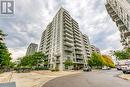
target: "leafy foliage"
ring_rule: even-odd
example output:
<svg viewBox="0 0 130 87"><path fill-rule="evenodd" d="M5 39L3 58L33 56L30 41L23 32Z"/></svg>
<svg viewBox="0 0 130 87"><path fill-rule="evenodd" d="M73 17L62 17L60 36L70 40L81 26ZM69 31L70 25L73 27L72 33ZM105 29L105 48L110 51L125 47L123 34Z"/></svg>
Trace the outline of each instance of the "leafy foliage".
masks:
<svg viewBox="0 0 130 87"><path fill-rule="evenodd" d="M104 66L104 62L101 55L95 52L93 52L91 56L90 60L88 60L88 62L89 66L97 68L102 68Z"/></svg>
<svg viewBox="0 0 130 87"><path fill-rule="evenodd" d="M6 47L5 43L0 42L0 67L8 67L12 66L11 58L10 55L11 55L8 51L7 47ZM2 31L1 29L0 32L0 36L4 37L5 36L6 36Z"/></svg>
<svg viewBox="0 0 130 87"><path fill-rule="evenodd" d="M114 64L111 57L107 55L102 55L103 61L104 61L104 65L112 68L116 66Z"/></svg>
<svg viewBox="0 0 130 87"><path fill-rule="evenodd" d="M70 58L68 59L64 62L66 68L68 69L68 67L73 65L73 62Z"/></svg>
<svg viewBox="0 0 130 87"><path fill-rule="evenodd" d="M117 57L115 58L121 59L119 60L126 59L130 58L130 48L126 48L128 49L120 51L118 50L119 51L114 51L113 55Z"/></svg>
<svg viewBox="0 0 130 87"><path fill-rule="evenodd" d="M128 59L129 53L126 51L116 51L112 54L115 56L117 57L115 58L122 59Z"/></svg>
<svg viewBox="0 0 130 87"><path fill-rule="evenodd" d="M112 58L110 56L106 55L101 55L97 53L93 52L95 53L92 53L90 60L88 60L88 65L95 68L102 68L104 66L111 67L115 67L113 61L111 60Z"/></svg>
<svg viewBox="0 0 130 87"><path fill-rule="evenodd" d="M37 66L37 67L44 63L44 62L46 59L45 53L44 55L42 52L36 52L35 54L27 56L23 56L25 57L19 59L19 63L18 66L21 67L22 66L27 67L31 67L31 68L35 66Z"/></svg>

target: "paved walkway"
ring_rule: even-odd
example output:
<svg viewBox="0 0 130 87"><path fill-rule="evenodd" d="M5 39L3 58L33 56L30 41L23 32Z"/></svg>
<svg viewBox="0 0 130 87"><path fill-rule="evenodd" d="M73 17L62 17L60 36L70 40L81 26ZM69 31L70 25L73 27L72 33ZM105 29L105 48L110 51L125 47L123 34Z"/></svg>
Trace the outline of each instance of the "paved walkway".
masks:
<svg viewBox="0 0 130 87"><path fill-rule="evenodd" d="M0 83L13 82L13 81L16 82L16 87L39 87L48 81L57 77L59 77L67 75L80 73L82 71L62 71L58 72L44 71L32 71L34 72L26 73L17 73L9 72L1 74L0 75Z"/></svg>

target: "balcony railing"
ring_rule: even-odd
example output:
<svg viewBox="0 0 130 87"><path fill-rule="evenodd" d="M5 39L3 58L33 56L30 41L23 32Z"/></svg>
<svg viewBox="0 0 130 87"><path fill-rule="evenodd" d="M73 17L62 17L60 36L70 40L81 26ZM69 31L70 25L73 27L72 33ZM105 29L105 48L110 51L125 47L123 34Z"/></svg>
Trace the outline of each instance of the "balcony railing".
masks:
<svg viewBox="0 0 130 87"><path fill-rule="evenodd" d="M74 32L74 35L80 37L80 33L78 32Z"/></svg>
<svg viewBox="0 0 130 87"><path fill-rule="evenodd" d="M73 48L64 47L65 52L66 51L73 52Z"/></svg>
<svg viewBox="0 0 130 87"><path fill-rule="evenodd" d="M56 63L60 63L60 59L56 59Z"/></svg>
<svg viewBox="0 0 130 87"><path fill-rule="evenodd" d="M76 50L82 50L82 48L80 47L75 47Z"/></svg>
<svg viewBox="0 0 130 87"><path fill-rule="evenodd" d="M64 45L69 46L73 46L73 43L67 42L68 41L64 42Z"/></svg>
<svg viewBox="0 0 130 87"><path fill-rule="evenodd" d="M72 38L73 38L73 35L66 32L65 31L64 35L69 37Z"/></svg>
<svg viewBox="0 0 130 87"><path fill-rule="evenodd" d="M65 28L64 31L72 35L73 34L72 29L69 29Z"/></svg>
<svg viewBox="0 0 130 87"><path fill-rule="evenodd" d="M74 53L78 54L82 54L82 52L75 51L77 52Z"/></svg>
<svg viewBox="0 0 130 87"><path fill-rule="evenodd" d="M73 42L73 39L71 38L65 37L65 39L64 37L65 41Z"/></svg>
<svg viewBox="0 0 130 87"><path fill-rule="evenodd" d="M82 45L78 43L75 43L75 47L76 46L82 47Z"/></svg>
<svg viewBox="0 0 130 87"><path fill-rule="evenodd" d="M82 61L77 61L79 60L76 61L73 63L84 64L84 63L83 59Z"/></svg>
<svg viewBox="0 0 130 87"><path fill-rule="evenodd" d="M79 60L83 60L83 59L82 55L81 57L77 57L75 58Z"/></svg>
<svg viewBox="0 0 130 87"><path fill-rule="evenodd" d="M125 34L124 32L124 37L126 37L130 36L130 32L126 32Z"/></svg>

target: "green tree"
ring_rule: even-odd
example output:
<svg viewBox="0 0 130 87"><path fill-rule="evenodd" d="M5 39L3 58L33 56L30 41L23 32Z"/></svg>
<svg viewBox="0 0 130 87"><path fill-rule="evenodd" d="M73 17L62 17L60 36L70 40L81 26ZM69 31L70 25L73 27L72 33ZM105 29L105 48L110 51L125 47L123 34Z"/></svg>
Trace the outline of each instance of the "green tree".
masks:
<svg viewBox="0 0 130 87"><path fill-rule="evenodd" d="M99 53L93 52L90 59L88 61L88 65L95 68L102 68L104 66L104 62L101 55Z"/></svg>
<svg viewBox="0 0 130 87"><path fill-rule="evenodd" d="M102 56L104 63L105 66L113 68L114 67L116 66L114 64L111 57L107 55L102 55Z"/></svg>
<svg viewBox="0 0 130 87"><path fill-rule="evenodd" d="M46 59L45 53L44 55L42 52L36 52L36 53L32 55L26 56L23 57L18 59L19 61L18 67L19 65L20 67L23 66L30 67L31 68L35 66L36 67L41 66L39 65L44 64L44 62Z"/></svg>
<svg viewBox="0 0 130 87"><path fill-rule="evenodd" d="M11 63L11 59L10 55L11 55L8 50L5 44L6 43L0 42L0 67L10 67L10 64L13 64ZM7 35L3 33L1 29L0 31L0 35L1 37L5 37Z"/></svg>
<svg viewBox="0 0 130 87"><path fill-rule="evenodd" d="M69 57L64 63L66 69L68 69L68 67L73 65L73 62Z"/></svg>
<svg viewBox="0 0 130 87"><path fill-rule="evenodd" d="M115 57L122 60L123 59L128 59L129 55L129 52L125 51L116 51L112 54L115 56L117 56Z"/></svg>

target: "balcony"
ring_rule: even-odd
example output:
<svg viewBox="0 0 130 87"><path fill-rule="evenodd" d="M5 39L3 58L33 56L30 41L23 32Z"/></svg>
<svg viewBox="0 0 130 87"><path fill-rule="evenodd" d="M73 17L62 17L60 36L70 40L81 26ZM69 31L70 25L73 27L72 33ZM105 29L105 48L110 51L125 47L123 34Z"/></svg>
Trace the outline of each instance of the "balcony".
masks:
<svg viewBox="0 0 130 87"><path fill-rule="evenodd" d="M74 43L66 42L68 41L64 42L64 45L69 46L71 46L72 48L73 44Z"/></svg>
<svg viewBox="0 0 130 87"><path fill-rule="evenodd" d="M117 15L115 11L113 11L115 10L111 11L111 16L113 16Z"/></svg>
<svg viewBox="0 0 130 87"><path fill-rule="evenodd" d="M80 37L80 33L76 31L75 33L74 31L74 35Z"/></svg>
<svg viewBox="0 0 130 87"><path fill-rule="evenodd" d="M118 15L115 15L115 17L113 16L114 23L115 22L120 21L120 17L119 19Z"/></svg>
<svg viewBox="0 0 130 87"><path fill-rule="evenodd" d="M121 39L120 43L121 41L121 43L125 42L125 39Z"/></svg>
<svg viewBox="0 0 130 87"><path fill-rule="evenodd" d="M63 16L68 17L70 20L70 15L66 12L64 10L63 15Z"/></svg>
<svg viewBox="0 0 130 87"><path fill-rule="evenodd" d="M127 32L128 31L128 27L127 29L126 25L122 24L123 25L119 25L119 28L124 31Z"/></svg>
<svg viewBox="0 0 130 87"><path fill-rule="evenodd" d="M125 34L124 32L124 37L126 37L130 36L130 32L126 32Z"/></svg>
<svg viewBox="0 0 130 87"><path fill-rule="evenodd" d="M109 3L108 2L105 6L107 10L108 11L114 10L113 9Z"/></svg>
<svg viewBox="0 0 130 87"><path fill-rule="evenodd" d="M70 34L73 34L72 29L69 29L65 28L64 31Z"/></svg>
<svg viewBox="0 0 130 87"><path fill-rule="evenodd" d="M113 21L115 21L119 19L118 15L116 13L114 14L109 15L112 17Z"/></svg>
<svg viewBox="0 0 130 87"><path fill-rule="evenodd" d="M124 31L122 32L128 32L128 28L124 25L125 26L120 26L119 28L120 32Z"/></svg>
<svg viewBox="0 0 130 87"><path fill-rule="evenodd" d="M84 61L82 60L76 60L74 63L80 64L84 64Z"/></svg>
<svg viewBox="0 0 130 87"><path fill-rule="evenodd" d="M76 50L78 50L82 51L82 48L80 47L75 47Z"/></svg>
<svg viewBox="0 0 130 87"><path fill-rule="evenodd" d="M79 29L73 29L74 31L74 33L80 34L80 33Z"/></svg>
<svg viewBox="0 0 130 87"><path fill-rule="evenodd" d="M64 26L67 26L72 27L72 25L66 21L64 22Z"/></svg>
<svg viewBox="0 0 130 87"><path fill-rule="evenodd" d="M64 29L67 28L68 29L72 29L72 27L70 25L66 24L64 24Z"/></svg>
<svg viewBox="0 0 130 87"><path fill-rule="evenodd" d="M124 23L122 21L119 17L119 19L115 21L117 25L117 26Z"/></svg>
<svg viewBox="0 0 130 87"><path fill-rule="evenodd" d="M80 51L75 51L75 55L76 54L82 55L82 52Z"/></svg>
<svg viewBox="0 0 130 87"><path fill-rule="evenodd" d="M66 22L70 24L72 24L70 19L69 19L66 17L64 17L64 22Z"/></svg>
<svg viewBox="0 0 130 87"><path fill-rule="evenodd" d="M76 42L81 44L81 40L79 38L75 38L74 40L76 44Z"/></svg>
<svg viewBox="0 0 130 87"><path fill-rule="evenodd" d="M73 25L74 30L75 29L79 29L79 26L77 25Z"/></svg>
<svg viewBox="0 0 130 87"><path fill-rule="evenodd" d="M128 45L126 41L122 43L122 45L127 46Z"/></svg>
<svg viewBox="0 0 130 87"><path fill-rule="evenodd" d="M72 38L73 38L73 35L69 33L65 32L64 35L69 37Z"/></svg>
<svg viewBox="0 0 130 87"><path fill-rule="evenodd" d="M83 46L79 43L75 43L75 46L81 47Z"/></svg>
<svg viewBox="0 0 130 87"><path fill-rule="evenodd" d="M72 21L74 25L78 25L78 23L74 20L72 20Z"/></svg>
<svg viewBox="0 0 130 87"><path fill-rule="evenodd" d="M83 60L83 57L81 55L80 57L76 57L77 60Z"/></svg>
<svg viewBox="0 0 130 87"><path fill-rule="evenodd" d="M56 59L55 61L56 63L60 63L60 59Z"/></svg>
<svg viewBox="0 0 130 87"><path fill-rule="evenodd" d="M73 42L73 39L68 37L65 37L64 40L69 42Z"/></svg>
<svg viewBox="0 0 130 87"><path fill-rule="evenodd" d="M111 9L111 6L107 3L105 6L107 9Z"/></svg>
<svg viewBox="0 0 130 87"><path fill-rule="evenodd" d="M87 52L86 54L89 55L91 54Z"/></svg>
<svg viewBox="0 0 130 87"><path fill-rule="evenodd" d="M64 47L64 50L69 52L73 52L73 48Z"/></svg>
<svg viewBox="0 0 130 87"><path fill-rule="evenodd" d="M74 35L74 38L80 40L81 40L81 37L76 35Z"/></svg>
<svg viewBox="0 0 130 87"><path fill-rule="evenodd" d="M70 26L73 26L70 24L72 23L68 21L64 21L64 24L66 24Z"/></svg>

